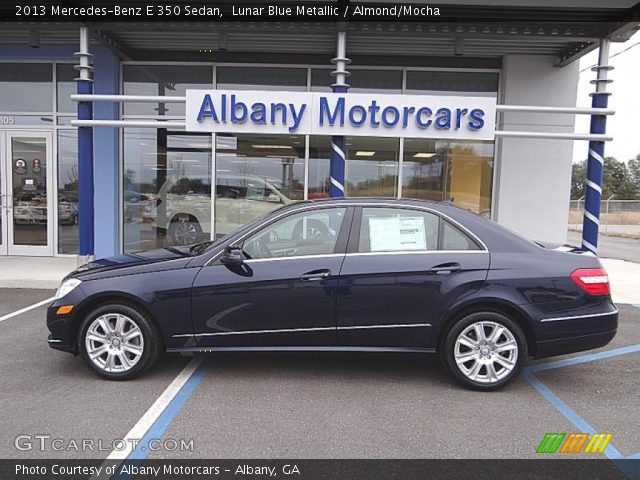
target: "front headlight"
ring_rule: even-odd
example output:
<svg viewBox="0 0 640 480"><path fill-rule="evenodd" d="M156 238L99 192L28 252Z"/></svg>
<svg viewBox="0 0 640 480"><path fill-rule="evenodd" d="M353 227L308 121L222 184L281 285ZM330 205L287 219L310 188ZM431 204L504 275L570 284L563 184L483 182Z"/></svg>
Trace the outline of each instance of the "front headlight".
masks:
<svg viewBox="0 0 640 480"><path fill-rule="evenodd" d="M72 278L64 281L60 286L57 291L55 297L56 300L65 296L68 294L79 285L80 285L81 281L77 279Z"/></svg>

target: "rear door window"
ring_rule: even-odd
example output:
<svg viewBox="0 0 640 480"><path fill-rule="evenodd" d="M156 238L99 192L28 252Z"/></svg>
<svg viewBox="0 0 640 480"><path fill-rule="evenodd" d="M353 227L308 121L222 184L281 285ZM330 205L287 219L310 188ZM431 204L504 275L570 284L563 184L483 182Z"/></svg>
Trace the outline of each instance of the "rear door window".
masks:
<svg viewBox="0 0 640 480"><path fill-rule="evenodd" d="M357 253L392 252L424 252L442 250L479 250L480 246L467 234L435 213L412 209L394 208L364 207L362 211Z"/></svg>

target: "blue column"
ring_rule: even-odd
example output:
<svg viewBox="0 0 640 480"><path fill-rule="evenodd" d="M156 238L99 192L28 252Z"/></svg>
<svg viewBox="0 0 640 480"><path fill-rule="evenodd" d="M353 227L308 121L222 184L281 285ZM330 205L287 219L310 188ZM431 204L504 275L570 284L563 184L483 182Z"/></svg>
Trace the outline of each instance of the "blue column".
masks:
<svg viewBox="0 0 640 480"><path fill-rule="evenodd" d="M583 222L582 249L597 254L599 227L600 207L602 192L604 164L604 141L590 140L589 145L587 168L587 177L585 183L585 202ZM597 78L590 83L596 84L596 91L592 94L592 108L607 108L609 95L606 91L606 84L611 82L607 77L607 71L613 68L608 65L609 49L610 40L605 38L600 41L598 65L591 70L597 71ZM589 133L602 135L606 133L606 115L592 114Z"/></svg>
<svg viewBox="0 0 640 480"><path fill-rule="evenodd" d="M79 230L79 256L88 256L94 254L94 183L93 160L93 129L89 127L78 127L78 162ZM93 119L92 102L78 102L78 120L89 120ZM93 94L92 80L77 79L77 94Z"/></svg>
<svg viewBox="0 0 640 480"><path fill-rule="evenodd" d="M587 176L585 184L585 202L583 224L582 249L592 251L595 255L597 252L599 229L599 221L604 169L604 141L590 141L589 146L587 168ZM590 133L595 134L606 134L606 116L602 115L591 115ZM608 98L609 92L593 93L592 102L592 108L606 108L608 104Z"/></svg>
<svg viewBox="0 0 640 480"><path fill-rule="evenodd" d="M119 228L120 228L119 193L120 168L119 159L119 145L120 129L113 127L101 127L94 130L94 157L95 211L100 213L94 227L95 243L95 258L109 257L120 253ZM93 50L94 56L94 94L119 94L119 58L112 52L100 46L94 46ZM118 120L119 116L119 104L112 102L96 102L94 106L94 115L96 119Z"/></svg>
<svg viewBox="0 0 640 480"><path fill-rule="evenodd" d="M340 198L345 196L345 166L346 162L345 149L345 136L331 136L331 143L330 176L330 197L335 198ZM341 87L334 87L333 91L337 93L346 92L347 88L343 86Z"/></svg>

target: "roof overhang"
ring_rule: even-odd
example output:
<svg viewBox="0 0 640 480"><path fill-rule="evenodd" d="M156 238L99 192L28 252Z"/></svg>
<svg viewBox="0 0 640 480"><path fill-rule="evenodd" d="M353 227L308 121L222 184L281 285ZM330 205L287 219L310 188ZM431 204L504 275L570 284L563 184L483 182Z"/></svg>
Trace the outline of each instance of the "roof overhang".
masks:
<svg viewBox="0 0 640 480"><path fill-rule="evenodd" d="M489 1L452 0L438 3L447 17L431 22L350 22L345 25L331 22L128 22L87 23L94 39L126 60L152 60L227 61L235 57L272 59L278 55L291 56L302 54L318 58L331 57L335 52L335 33L340 28L347 28L347 54L351 57L390 56L397 57L446 57L499 59L507 55L548 55L558 57L557 66L564 66L597 47L599 39L606 37L615 42L624 42L640 28L640 5L628 0L613 0L606 2L587 0L568 0L560 8L551 0L520 2L497 0ZM38 30L41 45L77 44L79 23L4 23L0 28L0 44L30 44L30 31ZM176 4L189 2L185 0L174 0Z"/></svg>

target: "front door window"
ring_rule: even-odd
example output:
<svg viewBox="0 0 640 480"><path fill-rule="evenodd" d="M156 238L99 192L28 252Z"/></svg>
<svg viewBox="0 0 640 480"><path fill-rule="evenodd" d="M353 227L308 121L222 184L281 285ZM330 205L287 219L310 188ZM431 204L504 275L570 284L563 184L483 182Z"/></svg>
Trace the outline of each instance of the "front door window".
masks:
<svg viewBox="0 0 640 480"><path fill-rule="evenodd" d="M244 242L243 250L249 259L264 259L318 255L324 255L334 253L338 235L346 212L346 208L327 208L292 215L276 222L250 237Z"/></svg>

